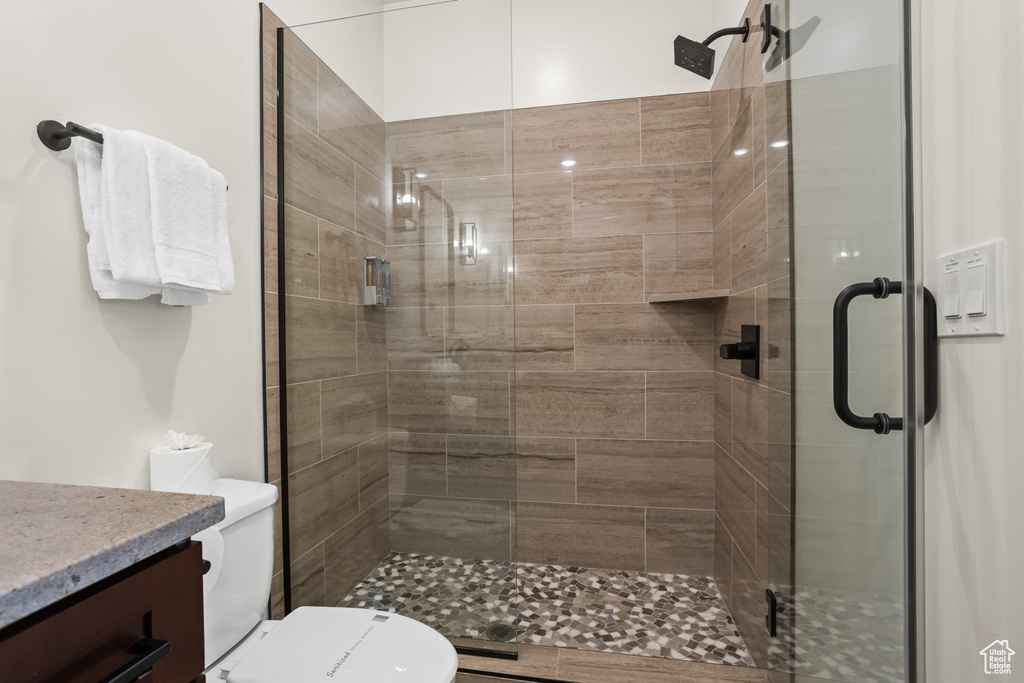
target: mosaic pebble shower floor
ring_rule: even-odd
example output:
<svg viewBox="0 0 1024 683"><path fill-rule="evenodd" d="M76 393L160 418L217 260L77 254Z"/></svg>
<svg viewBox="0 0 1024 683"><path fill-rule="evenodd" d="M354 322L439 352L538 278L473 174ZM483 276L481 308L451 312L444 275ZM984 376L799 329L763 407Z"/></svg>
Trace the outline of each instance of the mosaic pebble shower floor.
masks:
<svg viewBox="0 0 1024 683"><path fill-rule="evenodd" d="M714 581L706 577L473 560L439 556L391 553L338 606L368 608L398 613L425 622L447 636L485 639L487 627L502 623L516 628L520 643L554 646L713 663L754 666Z"/></svg>

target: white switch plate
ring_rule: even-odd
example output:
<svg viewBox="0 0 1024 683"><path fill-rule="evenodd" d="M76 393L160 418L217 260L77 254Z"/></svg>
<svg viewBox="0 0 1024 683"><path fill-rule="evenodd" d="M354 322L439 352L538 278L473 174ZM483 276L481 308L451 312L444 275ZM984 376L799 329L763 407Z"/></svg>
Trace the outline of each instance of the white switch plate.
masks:
<svg viewBox="0 0 1024 683"><path fill-rule="evenodd" d="M935 294L937 299L938 337L960 337L993 336L1005 334L1004 315L1004 242L999 240L959 252L937 257L935 264ZM985 286L983 297L984 315L970 315L971 303L979 301L979 292L969 290L979 268L983 269ZM959 271L959 306L949 300L954 294L948 285L956 280L955 276L947 279L947 275ZM958 312L958 317L947 318L946 313Z"/></svg>

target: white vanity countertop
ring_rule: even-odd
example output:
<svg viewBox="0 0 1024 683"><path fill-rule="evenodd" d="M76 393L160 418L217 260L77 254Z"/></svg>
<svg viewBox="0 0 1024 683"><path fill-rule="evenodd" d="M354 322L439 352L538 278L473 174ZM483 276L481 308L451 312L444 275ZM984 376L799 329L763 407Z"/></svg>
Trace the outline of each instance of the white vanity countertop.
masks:
<svg viewBox="0 0 1024 683"><path fill-rule="evenodd" d="M224 519L224 500L218 497L135 490L9 481L0 481L0 629L8 625L170 547Z"/></svg>

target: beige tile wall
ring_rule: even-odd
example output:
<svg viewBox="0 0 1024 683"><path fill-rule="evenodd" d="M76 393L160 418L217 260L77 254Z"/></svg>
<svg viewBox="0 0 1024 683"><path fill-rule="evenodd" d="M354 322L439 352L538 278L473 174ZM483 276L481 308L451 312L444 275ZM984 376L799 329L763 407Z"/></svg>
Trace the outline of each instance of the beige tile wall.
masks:
<svg viewBox="0 0 1024 683"><path fill-rule="evenodd" d="M385 205L384 122L290 31L286 37L285 122L287 324L288 472L291 556L292 606L335 604L390 551L388 462L387 345L384 313L360 306L362 259L385 251ZM281 392L278 361L277 188L276 30L282 23L263 6L264 215L267 358L268 480L280 486L282 474L279 409ZM283 617L284 595L282 534L279 501L272 600L273 618Z"/></svg>
<svg viewBox="0 0 1024 683"><path fill-rule="evenodd" d="M714 308L714 345L739 341L741 324L761 324L761 364L759 381L742 376L739 363L715 357L712 383L715 497L714 576L757 666L766 666L769 643L764 621L766 610L764 591L770 584L778 593L788 579L791 437L790 404L790 236L788 147L770 148L770 142L787 138L787 84L766 79L760 52L759 14L763 3L752 1L745 12L755 33L747 43L735 39L723 57L711 94L712 145L713 287L728 290L731 296L717 301Z"/></svg>
<svg viewBox="0 0 1024 683"><path fill-rule="evenodd" d="M393 265L393 308L388 311L388 345L392 539L394 549L504 559L609 568L709 574L714 560L714 317L709 302L647 304L646 294L709 290L713 285L710 96L701 93L444 117L387 124L388 161L395 182L403 184L407 170L422 174L416 215L389 221L388 255ZM463 258L452 236L461 222L476 222L484 254L472 265Z"/></svg>

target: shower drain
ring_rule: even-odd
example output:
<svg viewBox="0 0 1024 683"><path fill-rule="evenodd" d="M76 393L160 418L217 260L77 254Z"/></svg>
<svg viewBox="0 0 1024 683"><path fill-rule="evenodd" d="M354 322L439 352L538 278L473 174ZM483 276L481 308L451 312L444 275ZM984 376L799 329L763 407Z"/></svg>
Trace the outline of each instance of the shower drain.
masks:
<svg viewBox="0 0 1024 683"><path fill-rule="evenodd" d="M488 639L492 641L505 642L512 640L515 636L516 631L511 625L504 623L494 623L486 627L485 633Z"/></svg>

